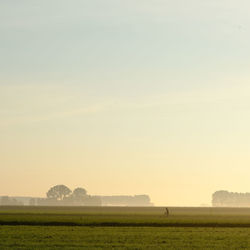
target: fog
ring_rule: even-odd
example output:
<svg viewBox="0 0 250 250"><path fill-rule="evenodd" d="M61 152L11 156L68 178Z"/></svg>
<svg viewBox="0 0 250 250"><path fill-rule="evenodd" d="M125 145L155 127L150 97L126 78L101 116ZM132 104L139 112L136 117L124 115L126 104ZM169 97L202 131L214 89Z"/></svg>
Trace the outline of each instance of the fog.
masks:
<svg viewBox="0 0 250 250"><path fill-rule="evenodd" d="M249 15L250 3L244 0L216 1L195 0L117 1L112 0L74 1L36 1L0 1L0 148L0 195L6 202L15 203L7 198L24 197L44 199L49 188L62 183L73 190L78 187L84 187L95 201L104 204L116 203L120 205L137 204L137 198L145 199L146 205L165 206L209 206L213 203L212 194L222 190L244 194L250 191L249 182L250 98L249 75L250 59L250 19ZM242 206L249 203L239 198ZM231 197L225 203L232 205ZM123 197L120 202L115 197Z"/></svg>

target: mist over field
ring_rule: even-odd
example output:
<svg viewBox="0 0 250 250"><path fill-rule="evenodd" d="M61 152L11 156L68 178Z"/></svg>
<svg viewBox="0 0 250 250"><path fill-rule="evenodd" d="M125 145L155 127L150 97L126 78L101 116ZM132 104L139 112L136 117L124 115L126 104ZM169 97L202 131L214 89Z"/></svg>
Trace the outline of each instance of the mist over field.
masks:
<svg viewBox="0 0 250 250"><path fill-rule="evenodd" d="M250 0L48 0L0 0L0 249L104 249L250 249L250 153Z"/></svg>
<svg viewBox="0 0 250 250"><path fill-rule="evenodd" d="M250 63L250 2L245 0L209 0L174 1L168 0L129 0L53 1L13 0L15 1L0 1L0 182L0 197L18 197L45 198L49 188L61 183L74 190L78 187L86 188L91 197L127 197L134 202L138 194L148 205L152 203L156 206L238 206L248 206L250 187L249 183L250 99L249 71ZM215 191L227 191L218 197L212 197Z"/></svg>

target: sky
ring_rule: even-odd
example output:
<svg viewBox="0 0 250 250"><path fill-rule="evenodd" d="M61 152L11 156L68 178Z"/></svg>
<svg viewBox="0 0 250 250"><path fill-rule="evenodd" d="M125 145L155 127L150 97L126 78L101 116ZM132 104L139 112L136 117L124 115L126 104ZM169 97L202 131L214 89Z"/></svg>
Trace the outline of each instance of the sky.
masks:
<svg viewBox="0 0 250 250"><path fill-rule="evenodd" d="M0 195L44 196L49 188L57 184L64 184L72 189L81 185L92 195L123 195L148 194L156 206L190 206L211 205L211 194L219 189L239 192L250 192L249 178L250 174L250 72L250 2L246 0L108 0L74 1L60 0L0 0L0 191Z"/></svg>

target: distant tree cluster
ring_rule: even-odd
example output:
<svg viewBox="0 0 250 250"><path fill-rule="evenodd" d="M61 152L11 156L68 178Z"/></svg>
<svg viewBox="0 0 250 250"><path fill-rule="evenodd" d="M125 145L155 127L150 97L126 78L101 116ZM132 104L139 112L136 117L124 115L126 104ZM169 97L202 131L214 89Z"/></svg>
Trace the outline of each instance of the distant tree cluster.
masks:
<svg viewBox="0 0 250 250"><path fill-rule="evenodd" d="M212 205L216 207L250 207L250 193L244 193L230 192L223 190L219 191L216 191L212 196Z"/></svg>
<svg viewBox="0 0 250 250"><path fill-rule="evenodd" d="M0 201L0 205L3 206L21 206L24 204L21 202L16 200L16 199L8 197L9 196L5 196L1 197Z"/></svg>
<svg viewBox="0 0 250 250"><path fill-rule="evenodd" d="M0 197L0 205L13 206L27 205L32 206L153 206L148 195L127 195L105 196L96 196L88 195L86 189L79 187L75 188L73 191L65 185L57 185L52 187L48 190L46 194L46 198L19 196L15 197L10 197L6 196Z"/></svg>
<svg viewBox="0 0 250 250"><path fill-rule="evenodd" d="M36 199L30 199L30 205L59 206L100 206L101 204L101 199L99 198L100 197L87 195L87 191L83 188L79 187L73 190L73 193L67 186L63 185L57 185L50 188L47 193L47 198L43 199L42 198Z"/></svg>

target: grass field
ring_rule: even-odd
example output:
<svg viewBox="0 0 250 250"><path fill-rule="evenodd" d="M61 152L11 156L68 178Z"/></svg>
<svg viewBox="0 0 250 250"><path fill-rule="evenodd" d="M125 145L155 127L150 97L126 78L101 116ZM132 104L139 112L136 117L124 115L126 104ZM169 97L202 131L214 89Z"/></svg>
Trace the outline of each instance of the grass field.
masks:
<svg viewBox="0 0 250 250"><path fill-rule="evenodd" d="M77 249L81 248L90 249L108 249L112 248L117 249L217 249L250 249L250 208L169 208L170 212L170 217L164 217L164 208L157 207L153 208L83 207L0 207L0 249Z"/></svg>

